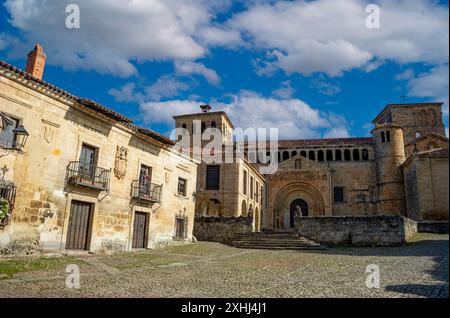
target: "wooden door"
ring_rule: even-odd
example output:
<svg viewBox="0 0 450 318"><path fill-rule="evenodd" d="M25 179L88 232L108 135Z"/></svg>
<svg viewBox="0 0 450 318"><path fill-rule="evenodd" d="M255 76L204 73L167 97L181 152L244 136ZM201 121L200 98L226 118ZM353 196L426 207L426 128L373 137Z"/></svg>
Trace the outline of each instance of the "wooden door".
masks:
<svg viewBox="0 0 450 318"><path fill-rule="evenodd" d="M146 248L146 240L147 234L146 236L147 226L147 213L137 212L135 212L134 222L133 233L132 248Z"/></svg>
<svg viewBox="0 0 450 318"><path fill-rule="evenodd" d="M68 230L66 242L66 249L77 249L86 250L88 247L88 240L90 231L92 204L84 202L76 201L72 201L70 214L69 219Z"/></svg>

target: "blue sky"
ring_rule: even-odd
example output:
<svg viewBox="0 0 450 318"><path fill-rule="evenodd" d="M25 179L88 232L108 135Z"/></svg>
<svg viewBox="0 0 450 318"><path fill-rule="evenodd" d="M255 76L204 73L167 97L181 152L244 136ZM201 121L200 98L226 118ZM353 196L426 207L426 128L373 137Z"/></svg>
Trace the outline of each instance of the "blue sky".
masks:
<svg viewBox="0 0 450 318"><path fill-rule="evenodd" d="M214 110L226 110L238 127L279 127L282 139L335 137L367 136L371 128L370 122L387 103L400 103L405 93L408 102L444 101L444 121L448 128L448 1L418 0L361 1L355 0L278 1L272 0L235 1L219 0L165 0L129 1L81 0L77 1L9 0L3 2L0 8L0 59L24 69L26 55L37 41L42 44L48 56L44 79L74 94L91 99L130 117L137 123L165 134L173 127L172 116L197 111L199 103L210 103ZM65 28L66 15L65 9L70 2L80 7L80 29ZM380 28L370 29L364 25L367 17L366 6L373 2L380 8Z"/></svg>

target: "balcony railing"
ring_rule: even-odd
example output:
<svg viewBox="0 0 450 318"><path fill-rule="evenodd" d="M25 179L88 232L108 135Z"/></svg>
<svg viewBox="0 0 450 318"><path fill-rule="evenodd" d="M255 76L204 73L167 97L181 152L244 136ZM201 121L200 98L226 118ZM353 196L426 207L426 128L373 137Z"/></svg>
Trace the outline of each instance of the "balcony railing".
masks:
<svg viewBox="0 0 450 318"><path fill-rule="evenodd" d="M111 169L106 169L98 167L94 165L86 164L81 162L73 161L75 162L70 162L67 168L66 177L67 183L69 184L88 187L104 191L109 191L111 175Z"/></svg>
<svg viewBox="0 0 450 318"><path fill-rule="evenodd" d="M139 180L134 180L136 181L133 181L131 189L132 193L132 198L135 199L161 203L162 189L162 185L160 185L152 183L143 183L143 182Z"/></svg>
<svg viewBox="0 0 450 318"><path fill-rule="evenodd" d="M9 212L10 216L0 220L0 226L4 227L3 226L8 224L11 217L11 214L14 208L15 201L16 195L16 186L12 182L4 180L0 180L0 198L7 200L9 204Z"/></svg>

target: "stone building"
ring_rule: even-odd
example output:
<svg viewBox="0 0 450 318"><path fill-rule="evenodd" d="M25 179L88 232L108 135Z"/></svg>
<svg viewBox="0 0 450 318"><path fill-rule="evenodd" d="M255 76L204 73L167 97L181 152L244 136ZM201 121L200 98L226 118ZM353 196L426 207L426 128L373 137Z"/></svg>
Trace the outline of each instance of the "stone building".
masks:
<svg viewBox="0 0 450 318"><path fill-rule="evenodd" d="M245 161L230 164L210 165L203 163L199 166L198 178L199 198L196 207L197 214L205 216L244 216L250 201L259 211L253 221L253 230L266 229L276 230L294 228L296 215L300 214L305 217L330 216L353 216L400 215L416 220L448 220L448 144L442 118L441 103L420 103L416 104L388 104L373 122L372 137L294 140L279 140L276 154L266 153L278 159L276 173L263 175L256 172L266 165L256 161L250 162L245 155ZM175 117L177 127L185 128L193 135L192 123L197 120L202 131L210 127L217 127L224 134L224 140L231 141L233 125L224 112L204 112ZM260 189L260 200L251 202L242 191L251 183L254 189ZM214 185L214 190L206 190L209 183ZM209 221L198 227L203 229ZM250 143L246 143L248 157L248 151ZM254 175L246 174L246 170Z"/></svg>
<svg viewBox="0 0 450 318"><path fill-rule="evenodd" d="M198 162L173 150L173 141L153 131L137 126L129 119L93 101L78 97L42 80L46 56L39 44L28 56L26 72L0 60L0 112L1 116L0 149L0 165L5 176L0 183L0 195L9 201L10 216L2 219L0 229L0 246L36 240L43 249L125 250L161 246L178 240L185 241L191 240L194 217L197 166ZM26 131L28 135L24 148L19 141L20 130Z"/></svg>

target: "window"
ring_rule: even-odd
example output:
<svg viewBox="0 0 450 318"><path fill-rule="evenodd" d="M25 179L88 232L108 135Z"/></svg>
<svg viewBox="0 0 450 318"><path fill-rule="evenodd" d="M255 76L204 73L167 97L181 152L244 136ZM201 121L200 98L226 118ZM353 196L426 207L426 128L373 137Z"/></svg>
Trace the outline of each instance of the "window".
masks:
<svg viewBox="0 0 450 318"><path fill-rule="evenodd" d="M288 151L284 151L283 154L283 161L289 159L289 152Z"/></svg>
<svg viewBox="0 0 450 318"><path fill-rule="evenodd" d="M15 147L16 137L14 130L15 129L19 126L19 121L15 119L8 117L1 116L0 120L3 122L1 122L0 137L0 146L2 146L6 148L13 148Z"/></svg>
<svg viewBox="0 0 450 318"><path fill-rule="evenodd" d="M178 194L182 196L186 196L186 189L187 181L185 179L181 178L179 178L178 181Z"/></svg>
<svg viewBox="0 0 450 318"><path fill-rule="evenodd" d="M324 160L324 154L323 150L319 150L318 153L318 160L319 162L323 162Z"/></svg>
<svg viewBox="0 0 450 318"><path fill-rule="evenodd" d="M292 151L291 156L292 157L297 156L297 151Z"/></svg>
<svg viewBox="0 0 450 318"><path fill-rule="evenodd" d="M358 161L360 160L359 151L358 149L354 149L353 152L353 159L354 161Z"/></svg>
<svg viewBox="0 0 450 318"><path fill-rule="evenodd" d="M367 149L363 149L362 152L362 160L366 161L369 160L369 154Z"/></svg>
<svg viewBox="0 0 450 318"><path fill-rule="evenodd" d="M344 152L344 160L346 161L350 161L351 159L351 153L349 149L345 149Z"/></svg>
<svg viewBox="0 0 450 318"><path fill-rule="evenodd" d="M243 192L246 196L247 192L247 171L244 171L243 176Z"/></svg>
<svg viewBox="0 0 450 318"><path fill-rule="evenodd" d="M342 161L342 153L340 149L339 149L335 151L335 160L338 161Z"/></svg>
<svg viewBox="0 0 450 318"><path fill-rule="evenodd" d="M295 162L295 167L293 167L297 170L300 170L301 168L301 161L300 159L296 159Z"/></svg>
<svg viewBox="0 0 450 318"><path fill-rule="evenodd" d="M253 177L250 177L250 196L252 200L254 196L254 181Z"/></svg>
<svg viewBox="0 0 450 318"><path fill-rule="evenodd" d="M259 183L257 180L256 185L255 189L256 187L255 198L256 202L258 203L259 199Z"/></svg>
<svg viewBox="0 0 450 318"><path fill-rule="evenodd" d="M334 202L344 202L344 191L343 187L335 187L334 190Z"/></svg>
<svg viewBox="0 0 450 318"><path fill-rule="evenodd" d="M202 122L201 125L201 133L202 133L206 130L206 126L205 122Z"/></svg>
<svg viewBox="0 0 450 318"><path fill-rule="evenodd" d="M143 187L148 186L151 181L152 175L152 168L148 166L144 165L141 165L140 173L139 178L139 182L141 187Z"/></svg>
<svg viewBox="0 0 450 318"><path fill-rule="evenodd" d="M187 127L186 123L183 123L182 126L183 129L187 129Z"/></svg>
<svg viewBox="0 0 450 318"><path fill-rule="evenodd" d="M326 160L329 161L333 161L333 151L331 150L327 150L326 153Z"/></svg>
<svg viewBox="0 0 450 318"><path fill-rule="evenodd" d="M313 151L309 151L309 159L313 161L315 161L315 152Z"/></svg>
<svg viewBox="0 0 450 318"><path fill-rule="evenodd" d="M217 122L213 121L211 123L211 128L216 128L216 123Z"/></svg>
<svg viewBox="0 0 450 318"><path fill-rule="evenodd" d="M385 141L385 134L383 130L381 133L381 142L384 143Z"/></svg>
<svg viewBox="0 0 450 318"><path fill-rule="evenodd" d="M386 142L390 142L390 131L386 131Z"/></svg>
<svg viewBox="0 0 450 318"><path fill-rule="evenodd" d="M206 190L219 190L220 186L220 166L218 165L210 165L206 167Z"/></svg>

